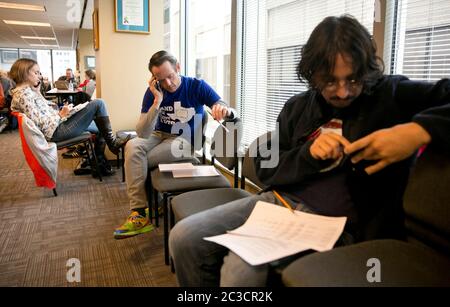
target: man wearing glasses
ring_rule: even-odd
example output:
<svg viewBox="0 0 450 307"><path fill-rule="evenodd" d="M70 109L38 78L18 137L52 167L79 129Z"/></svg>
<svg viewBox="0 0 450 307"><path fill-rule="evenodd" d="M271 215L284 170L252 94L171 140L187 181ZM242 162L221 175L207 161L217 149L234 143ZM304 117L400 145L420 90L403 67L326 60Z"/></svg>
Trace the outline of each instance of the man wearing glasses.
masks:
<svg viewBox="0 0 450 307"><path fill-rule="evenodd" d="M347 225L337 245L377 238L403 238L402 196L407 182L410 166L418 149L428 144L450 150L450 80L444 79L434 84L409 80L403 76L383 76L383 63L376 55L376 47L368 31L356 20L349 16L325 18L314 30L301 53L301 59L297 69L299 79L308 84L309 90L292 97L285 105L278 118L278 128L273 134L268 146L260 146L255 168L260 180L274 190L278 191L294 209L330 216L347 216ZM251 266L234 253L222 246L202 239L223 234L244 224L258 200L280 204L271 191L233 202L191 216L177 223L170 233L169 246L180 286L266 286L269 264ZM263 163L275 141L279 144L279 164L274 167L265 169Z"/></svg>

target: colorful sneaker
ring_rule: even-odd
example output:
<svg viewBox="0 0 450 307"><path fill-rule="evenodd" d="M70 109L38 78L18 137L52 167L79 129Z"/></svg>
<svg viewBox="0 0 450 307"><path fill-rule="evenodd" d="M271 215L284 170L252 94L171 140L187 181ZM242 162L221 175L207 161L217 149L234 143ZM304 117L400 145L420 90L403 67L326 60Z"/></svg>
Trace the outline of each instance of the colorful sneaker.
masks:
<svg viewBox="0 0 450 307"><path fill-rule="evenodd" d="M123 239L127 238L152 231L154 229L153 225L149 223L148 213L148 209L146 209L146 217L141 216L138 212L134 211L130 214L125 223L114 231L114 239Z"/></svg>

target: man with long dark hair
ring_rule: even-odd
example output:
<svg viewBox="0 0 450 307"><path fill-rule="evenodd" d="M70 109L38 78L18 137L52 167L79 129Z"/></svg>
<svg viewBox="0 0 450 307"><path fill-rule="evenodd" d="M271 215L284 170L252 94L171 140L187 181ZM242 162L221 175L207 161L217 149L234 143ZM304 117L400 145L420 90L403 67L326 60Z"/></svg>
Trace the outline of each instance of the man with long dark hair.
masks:
<svg viewBox="0 0 450 307"><path fill-rule="evenodd" d="M378 238L403 238L402 196L407 182L410 166L417 150L426 144L450 150L450 80L444 79L434 84L409 80L403 76L383 76L383 63L376 55L376 47L370 34L358 21L349 16L325 18L314 30L302 51L298 71L299 79L308 84L308 90L289 99L278 117L278 126L267 146L261 146L256 161L256 168L259 179L270 187L266 192L256 196L233 202L193 215L176 224L170 235L169 245L180 286L266 286L269 264L251 266L234 253L222 246L203 240L203 238L225 233L244 224L258 200L280 204L270 189L277 190L291 206L299 210L330 216L347 216L347 224L338 244L347 244L363 240ZM264 168L263 163L273 142L279 143L279 164L272 168Z"/></svg>

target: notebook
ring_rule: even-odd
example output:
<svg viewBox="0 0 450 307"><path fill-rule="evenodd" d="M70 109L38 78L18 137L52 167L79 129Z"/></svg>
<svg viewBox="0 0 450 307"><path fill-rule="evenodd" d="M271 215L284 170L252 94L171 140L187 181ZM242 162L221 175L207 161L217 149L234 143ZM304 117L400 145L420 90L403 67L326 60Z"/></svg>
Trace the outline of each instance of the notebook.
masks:
<svg viewBox="0 0 450 307"><path fill-rule="evenodd" d="M69 104L68 107L69 105L70 110L67 116L61 120L64 121L66 120L84 108L89 104L89 101L87 102L73 106L73 104Z"/></svg>

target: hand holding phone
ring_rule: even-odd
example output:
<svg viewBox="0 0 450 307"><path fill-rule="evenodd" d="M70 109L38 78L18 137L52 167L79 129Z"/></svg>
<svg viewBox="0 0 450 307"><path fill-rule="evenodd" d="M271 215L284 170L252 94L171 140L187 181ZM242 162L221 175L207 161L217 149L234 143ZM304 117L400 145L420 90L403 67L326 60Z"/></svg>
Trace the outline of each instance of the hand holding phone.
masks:
<svg viewBox="0 0 450 307"><path fill-rule="evenodd" d="M161 82L157 81L155 83L155 88L160 92L162 92L162 90L160 86L160 83Z"/></svg>
<svg viewBox="0 0 450 307"><path fill-rule="evenodd" d="M148 82L150 90L153 92L153 89L157 90L158 92L162 92L159 81L157 81L155 77L152 77Z"/></svg>
<svg viewBox="0 0 450 307"><path fill-rule="evenodd" d="M159 105L162 102L163 98L163 92L160 86L159 81L153 76L149 81L149 86L150 90L154 96L155 99L154 102L155 103Z"/></svg>

